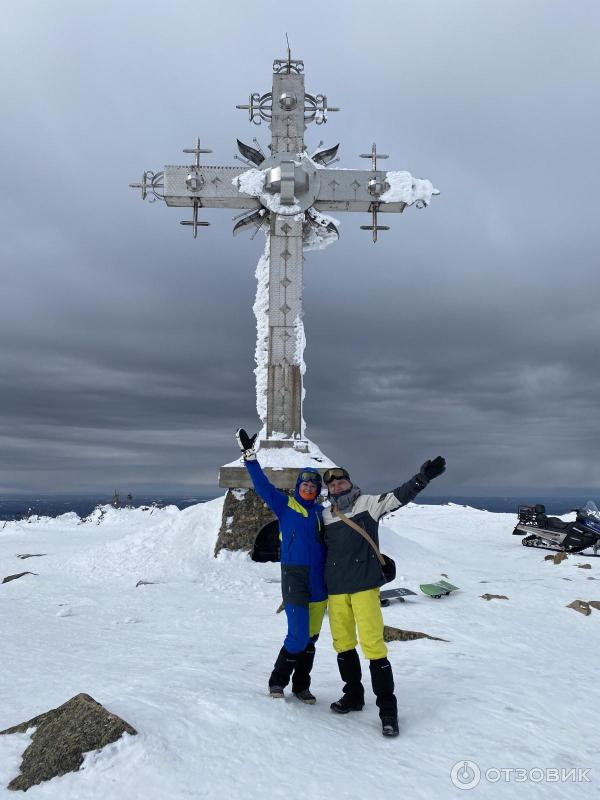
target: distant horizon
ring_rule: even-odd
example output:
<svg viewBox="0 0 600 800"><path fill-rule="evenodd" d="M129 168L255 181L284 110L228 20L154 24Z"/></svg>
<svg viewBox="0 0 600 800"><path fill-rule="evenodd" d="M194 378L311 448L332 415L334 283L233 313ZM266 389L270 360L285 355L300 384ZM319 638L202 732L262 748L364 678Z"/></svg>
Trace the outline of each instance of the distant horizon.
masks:
<svg viewBox="0 0 600 800"><path fill-rule="evenodd" d="M578 497L600 495L600 487L568 488L553 488L534 487L527 489L496 491L476 491L461 493L453 492L419 495L419 499L437 499L453 497L458 498L503 498L508 497L521 498L533 495L540 495L559 498L568 497ZM219 497L228 490L217 487L213 490L206 490L188 491L176 489L167 490L143 489L121 491L117 490L120 498L125 500L130 493L135 501L136 496L146 497L151 496L175 498L187 498L210 499ZM61 491L54 491L4 492L0 489L0 499L19 499L39 497L50 498L85 498L105 496L113 498L115 489L111 490L96 490L65 492Z"/></svg>
<svg viewBox="0 0 600 800"><path fill-rule="evenodd" d="M436 495L425 492L414 500L420 505L442 506L450 504L469 507L494 513L516 514L520 504L544 503L548 514L564 515L592 500L598 504L599 497L593 489L572 491L563 490L550 493L546 490L532 489L525 493L521 490L516 494L505 493L497 495L464 495L452 494ZM14 495L0 494L0 521L20 520L31 516L54 517L73 512L82 518L88 516L96 507L113 505L113 492L99 492L83 494L68 494L62 493L48 494L38 493ZM174 505L181 509L223 498L224 492L207 494L200 492L169 493L141 492L119 493L119 507L131 507L136 508L158 504L162 506ZM133 497L128 503L128 494Z"/></svg>

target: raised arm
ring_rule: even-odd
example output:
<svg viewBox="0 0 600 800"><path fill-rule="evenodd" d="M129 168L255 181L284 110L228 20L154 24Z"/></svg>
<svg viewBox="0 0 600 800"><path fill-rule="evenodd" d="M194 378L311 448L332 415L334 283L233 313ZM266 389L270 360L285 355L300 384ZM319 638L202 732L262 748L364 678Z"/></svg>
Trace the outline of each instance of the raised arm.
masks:
<svg viewBox="0 0 600 800"><path fill-rule="evenodd" d="M242 452L244 463L249 474L256 492L277 516L287 507L288 501L287 495L282 491L276 488L268 479L264 473L257 459L254 447L256 437L256 433L251 437L248 436L244 429L239 429L236 433L236 438Z"/></svg>
<svg viewBox="0 0 600 800"><path fill-rule="evenodd" d="M439 455L436 459L426 461L421 467L420 471L408 481L393 490L393 491L372 497L368 507L368 511L374 519L378 519L384 515L393 511L405 505L413 500L428 484L432 480L443 473L445 469L445 459Z"/></svg>

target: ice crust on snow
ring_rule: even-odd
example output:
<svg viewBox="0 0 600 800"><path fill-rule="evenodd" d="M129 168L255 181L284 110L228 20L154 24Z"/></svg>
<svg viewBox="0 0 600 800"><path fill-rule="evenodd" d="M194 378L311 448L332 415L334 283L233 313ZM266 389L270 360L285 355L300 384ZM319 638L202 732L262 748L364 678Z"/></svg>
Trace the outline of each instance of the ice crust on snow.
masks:
<svg viewBox="0 0 600 800"><path fill-rule="evenodd" d="M407 171L391 171L386 173L386 181L389 185L389 189L380 197L380 201L388 203L395 202L403 202L409 205L421 201L425 206L429 205L432 195L439 195L439 190L435 189L430 181L426 179L419 179L414 177Z"/></svg>
<svg viewBox="0 0 600 800"><path fill-rule="evenodd" d="M516 515L485 512L459 506L408 505L384 518L380 531L381 549L397 561L400 576L396 584L413 589L446 573L460 591L435 601L420 594L382 609L386 624L445 638L447 643L423 639L389 645L400 707L401 747L382 740L377 710L369 686L365 710L351 720L330 714L329 704L340 696L341 687L327 617L320 635L311 686L319 700L311 709L291 698L281 703L269 700L264 687L285 633L285 619L274 612L281 600L280 565L253 563L245 552L212 556L223 509L223 498L181 510L108 509L98 525L79 525L74 518L9 523L0 530L0 563L10 564L21 549L49 554L39 563L39 578L2 585L3 679L0 683L0 730L59 705L78 691L90 691L140 731L86 757L83 769L32 788L33 796L46 800L124 798L135 800L236 797L242 800L283 795L289 800L372 797L375 774L379 797L394 798L409 790L410 800L459 796L449 777L454 764L470 757L483 772L473 796L533 800L548 795L570 800L596 796L597 716L600 700L597 667L600 655L596 610L587 618L564 606L578 596L590 597L590 585L575 556L554 567L511 535ZM486 769L591 769L590 782L520 780L485 780ZM0 785L4 788L15 775L32 732L0 737ZM484 591L506 595L510 600L495 605L479 598ZM138 580L151 575L162 582L134 588ZM61 603L75 610L73 616L56 618ZM266 757L277 741L277 758Z"/></svg>

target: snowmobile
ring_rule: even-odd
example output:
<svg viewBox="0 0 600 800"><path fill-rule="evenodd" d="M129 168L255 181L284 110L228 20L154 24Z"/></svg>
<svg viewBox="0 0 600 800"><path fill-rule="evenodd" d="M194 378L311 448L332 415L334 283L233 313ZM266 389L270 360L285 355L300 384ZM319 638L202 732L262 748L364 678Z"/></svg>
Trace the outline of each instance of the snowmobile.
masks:
<svg viewBox="0 0 600 800"><path fill-rule="evenodd" d="M592 546L595 557L600 549L600 512L594 502L588 501L581 509L574 509L577 519L573 522L565 522L556 517L546 515L546 510L544 504L528 505L519 505L519 520L513 531L513 535L521 535L526 534L522 541L523 546L540 548L555 551L561 551L569 553L579 553Z"/></svg>

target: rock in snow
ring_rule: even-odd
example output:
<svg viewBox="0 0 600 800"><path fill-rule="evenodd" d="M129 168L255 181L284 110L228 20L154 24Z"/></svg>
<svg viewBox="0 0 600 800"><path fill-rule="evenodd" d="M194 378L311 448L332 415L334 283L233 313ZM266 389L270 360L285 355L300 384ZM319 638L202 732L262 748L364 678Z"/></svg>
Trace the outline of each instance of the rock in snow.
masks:
<svg viewBox="0 0 600 800"><path fill-rule="evenodd" d="M137 733L133 727L108 711L87 694L80 693L59 707L39 715L27 721L0 732L4 734L26 733L30 728L36 728L31 737L31 743L24 752L19 775L8 784L9 789L24 791L37 784L79 769L84 759L84 753L102 748L116 741L125 733L132 735Z"/></svg>
<svg viewBox="0 0 600 800"><path fill-rule="evenodd" d="M577 611L586 616L589 616L591 613L591 609L590 604L586 601L578 599L573 601L566 606L567 608L571 608Z"/></svg>
<svg viewBox="0 0 600 800"><path fill-rule="evenodd" d="M34 575L38 574L28 571L27 571L7 576L2 580L2 585L18 579L26 575Z"/></svg>
<svg viewBox="0 0 600 800"><path fill-rule="evenodd" d="M425 638L437 641L448 641L439 637L431 636L423 632L400 629L393 626L384 625L384 639L387 643L394 641L412 641L416 639Z"/></svg>

